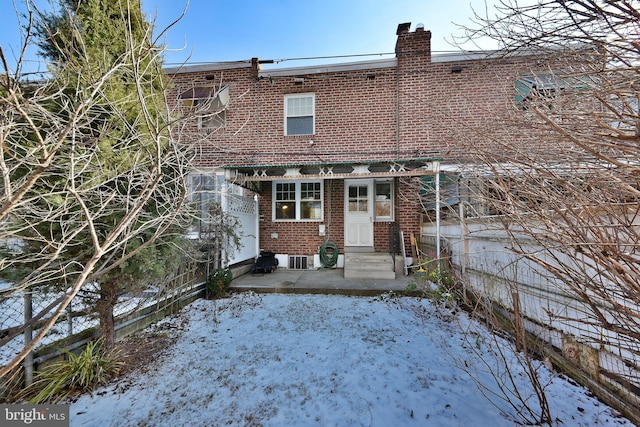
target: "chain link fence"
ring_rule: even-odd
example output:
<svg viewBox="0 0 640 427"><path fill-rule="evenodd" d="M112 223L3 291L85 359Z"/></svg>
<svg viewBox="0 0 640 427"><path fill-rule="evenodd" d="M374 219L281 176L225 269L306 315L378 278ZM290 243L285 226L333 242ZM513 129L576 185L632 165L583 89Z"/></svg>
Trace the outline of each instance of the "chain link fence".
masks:
<svg viewBox="0 0 640 427"><path fill-rule="evenodd" d="M119 339L148 325L158 319L174 313L194 299L203 296L205 291L205 274L204 265L191 261L182 264L177 271L173 272L160 281L148 284L139 290L121 295L114 310L116 339ZM64 296L64 292L44 289L29 289L17 292L9 292L11 284L0 281L0 366L6 365L18 355L51 317ZM23 363L19 374L19 382L30 383L35 368L46 361L59 356L62 349L72 351L98 336L99 319L95 307L96 284L88 283L71 303ZM0 401L4 400L1 386L0 388ZM15 376L8 380L15 383Z"/></svg>

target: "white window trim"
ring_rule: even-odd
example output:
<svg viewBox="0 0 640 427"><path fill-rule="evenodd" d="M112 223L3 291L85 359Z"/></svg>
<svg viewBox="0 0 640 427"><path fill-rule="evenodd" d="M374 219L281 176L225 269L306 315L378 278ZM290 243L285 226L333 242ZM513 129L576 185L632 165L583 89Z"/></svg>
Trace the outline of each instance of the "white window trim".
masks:
<svg viewBox="0 0 640 427"><path fill-rule="evenodd" d="M201 86L195 87L185 93L191 92L194 97L181 97L181 106L190 112L198 112L197 122L198 130L212 130L225 129L227 122L227 116L226 118L228 99L228 84L220 88L215 92L215 86ZM204 126L205 118L204 116L216 116L220 126ZM208 98L197 96L207 92L216 95Z"/></svg>
<svg viewBox="0 0 640 427"><path fill-rule="evenodd" d="M204 126L203 122L204 118L201 114L198 118L198 130L213 130L224 129L226 126L226 110L225 109L216 112L206 113L207 115L211 114L217 116L221 126Z"/></svg>
<svg viewBox="0 0 640 427"><path fill-rule="evenodd" d="M315 111L315 93L297 93L295 94L289 94L285 95L284 100L284 135L289 136L287 129L287 122L289 117L288 114L288 103L290 99L302 98L306 98L311 97L312 101L312 132L309 134L294 134L290 136L315 135L315 121L316 116ZM298 117L296 116L290 116L293 117Z"/></svg>
<svg viewBox="0 0 640 427"><path fill-rule="evenodd" d="M283 180L272 182L272 222L324 222L324 181L322 180L297 181ZM320 183L320 197L321 213L320 218L309 219L301 218L301 183ZM296 212L295 219L280 219L276 218L276 190L277 184L282 184L284 183L295 184L295 208Z"/></svg>
<svg viewBox="0 0 640 427"><path fill-rule="evenodd" d="M394 221L395 215L395 183L393 179L376 179L373 184L374 198L374 221L381 222L390 222ZM379 216L375 215L376 207L376 185L379 183L386 183L390 184L390 216Z"/></svg>

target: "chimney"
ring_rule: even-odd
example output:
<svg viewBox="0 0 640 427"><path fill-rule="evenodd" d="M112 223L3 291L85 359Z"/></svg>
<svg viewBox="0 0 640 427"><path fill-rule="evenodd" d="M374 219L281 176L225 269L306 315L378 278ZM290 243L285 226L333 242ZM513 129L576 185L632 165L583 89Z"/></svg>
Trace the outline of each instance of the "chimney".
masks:
<svg viewBox="0 0 640 427"><path fill-rule="evenodd" d="M423 24L418 24L414 32L409 31L411 23L398 24L397 34L397 40L395 50L396 56L400 64L407 61L414 62L422 62L431 63L431 31L425 31Z"/></svg>

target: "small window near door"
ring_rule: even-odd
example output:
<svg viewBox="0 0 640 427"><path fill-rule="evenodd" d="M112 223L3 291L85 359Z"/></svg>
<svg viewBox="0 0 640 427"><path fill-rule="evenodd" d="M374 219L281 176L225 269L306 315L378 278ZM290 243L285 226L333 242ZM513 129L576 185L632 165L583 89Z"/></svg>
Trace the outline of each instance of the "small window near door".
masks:
<svg viewBox="0 0 640 427"><path fill-rule="evenodd" d="M375 181L375 217L376 221L393 221L393 181L390 180L386 181Z"/></svg>

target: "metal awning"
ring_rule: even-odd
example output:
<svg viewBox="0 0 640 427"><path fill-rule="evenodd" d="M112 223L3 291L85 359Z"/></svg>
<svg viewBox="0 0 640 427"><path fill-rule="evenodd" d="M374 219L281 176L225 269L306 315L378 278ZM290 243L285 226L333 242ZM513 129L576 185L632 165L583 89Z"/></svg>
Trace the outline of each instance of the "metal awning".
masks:
<svg viewBox="0 0 640 427"><path fill-rule="evenodd" d="M252 166L221 166L225 171L225 179L241 185L248 182L287 180L339 179L373 178L432 175L438 170L440 159L412 159L408 160L377 161L369 162L354 162L311 164L295 164Z"/></svg>
<svg viewBox="0 0 640 427"><path fill-rule="evenodd" d="M225 178L234 183L258 191L257 184L263 181L336 179L381 178L404 177L434 175L436 227L436 255L439 260L441 254L440 231L440 164L441 158L420 158L418 159L381 161L310 164L295 164L252 166L220 166L225 172Z"/></svg>

